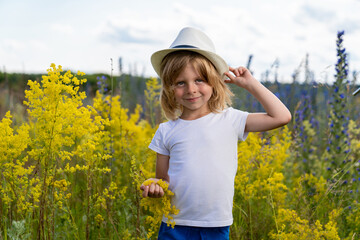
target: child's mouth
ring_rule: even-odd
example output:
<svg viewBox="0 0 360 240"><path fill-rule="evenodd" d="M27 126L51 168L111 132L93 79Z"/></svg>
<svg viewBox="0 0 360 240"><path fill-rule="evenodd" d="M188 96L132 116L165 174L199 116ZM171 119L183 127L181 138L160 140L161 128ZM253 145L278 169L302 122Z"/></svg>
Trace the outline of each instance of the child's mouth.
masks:
<svg viewBox="0 0 360 240"><path fill-rule="evenodd" d="M200 97L195 97L193 98L187 98L186 100L190 102L194 102L198 100Z"/></svg>

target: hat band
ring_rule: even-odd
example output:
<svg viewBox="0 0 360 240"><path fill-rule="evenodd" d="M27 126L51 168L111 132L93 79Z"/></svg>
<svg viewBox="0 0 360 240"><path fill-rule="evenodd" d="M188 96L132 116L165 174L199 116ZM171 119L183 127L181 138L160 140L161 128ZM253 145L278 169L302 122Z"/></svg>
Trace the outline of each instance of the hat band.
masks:
<svg viewBox="0 0 360 240"><path fill-rule="evenodd" d="M190 45L189 45L178 45L171 48L198 48Z"/></svg>

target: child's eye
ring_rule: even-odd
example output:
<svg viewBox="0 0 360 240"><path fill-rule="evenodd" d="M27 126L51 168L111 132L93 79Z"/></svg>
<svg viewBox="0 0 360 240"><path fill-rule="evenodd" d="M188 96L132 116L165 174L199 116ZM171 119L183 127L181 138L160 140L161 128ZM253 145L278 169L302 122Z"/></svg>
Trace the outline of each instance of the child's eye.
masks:
<svg viewBox="0 0 360 240"><path fill-rule="evenodd" d="M201 79L198 79L194 82L198 83L202 83L207 82Z"/></svg>
<svg viewBox="0 0 360 240"><path fill-rule="evenodd" d="M185 83L182 81L178 81L180 82L176 82L175 85L176 86L181 87L179 86L184 86Z"/></svg>

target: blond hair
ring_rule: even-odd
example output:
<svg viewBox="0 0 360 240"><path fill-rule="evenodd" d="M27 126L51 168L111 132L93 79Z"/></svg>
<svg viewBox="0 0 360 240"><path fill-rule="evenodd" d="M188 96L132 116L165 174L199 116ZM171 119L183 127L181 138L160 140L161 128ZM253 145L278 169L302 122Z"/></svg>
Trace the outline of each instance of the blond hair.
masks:
<svg viewBox="0 0 360 240"><path fill-rule="evenodd" d="M181 105L178 104L174 96L174 83L176 79L189 63L191 63L202 79L206 80L209 85L213 88L213 92L208 102L210 111L216 113L231 105L231 98L233 94L221 77L212 63L206 58L200 54L190 51L177 51L167 55L162 61L160 68L160 76L162 84L162 87L160 95L160 100L161 106L166 117L171 120L174 120L180 116L183 110Z"/></svg>

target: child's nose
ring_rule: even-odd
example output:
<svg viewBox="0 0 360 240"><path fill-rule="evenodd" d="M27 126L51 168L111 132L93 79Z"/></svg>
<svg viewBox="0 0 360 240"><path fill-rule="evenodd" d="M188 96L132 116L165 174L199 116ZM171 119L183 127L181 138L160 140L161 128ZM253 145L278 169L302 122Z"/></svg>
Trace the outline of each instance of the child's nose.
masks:
<svg viewBox="0 0 360 240"><path fill-rule="evenodd" d="M191 93L198 91L197 90L197 85L194 83L190 83L188 86L188 92Z"/></svg>

